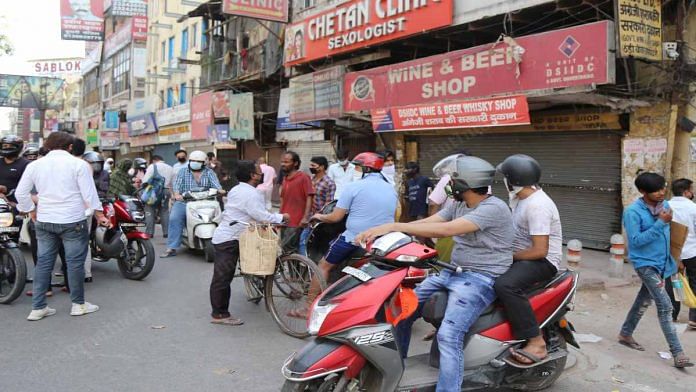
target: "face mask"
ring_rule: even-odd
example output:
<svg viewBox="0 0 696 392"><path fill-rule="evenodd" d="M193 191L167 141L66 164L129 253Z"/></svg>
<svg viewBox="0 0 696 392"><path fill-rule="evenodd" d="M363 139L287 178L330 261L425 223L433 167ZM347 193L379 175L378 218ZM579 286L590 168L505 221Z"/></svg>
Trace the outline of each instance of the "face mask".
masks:
<svg viewBox="0 0 696 392"><path fill-rule="evenodd" d="M317 174L318 170L317 168L309 168L309 171L313 174Z"/></svg>
<svg viewBox="0 0 696 392"><path fill-rule="evenodd" d="M177 158L178 162L183 163L187 162L186 161L186 157L179 157Z"/></svg>
<svg viewBox="0 0 696 392"><path fill-rule="evenodd" d="M132 169L129 169L127 173L128 173L128 175L132 177L133 176L135 175L135 169L131 168Z"/></svg>
<svg viewBox="0 0 696 392"><path fill-rule="evenodd" d="M201 162L196 162L193 161L189 162L189 168L194 171L198 171L202 170L203 166L203 163Z"/></svg>
<svg viewBox="0 0 696 392"><path fill-rule="evenodd" d="M341 166L347 166L349 162L347 159L343 159L345 160L340 160L339 163Z"/></svg>
<svg viewBox="0 0 696 392"><path fill-rule="evenodd" d="M504 183L507 190L508 188L509 204L510 208L513 210L518 206L519 200L518 193L525 188L518 186L512 186L508 184L507 179L508 178L504 178Z"/></svg>
<svg viewBox="0 0 696 392"><path fill-rule="evenodd" d="M211 168L215 168L216 166L216 164L212 163L209 165Z"/></svg>
<svg viewBox="0 0 696 392"><path fill-rule="evenodd" d="M91 166L93 171L95 174L99 174L103 169L103 168L102 164L98 163L93 163L89 165Z"/></svg>
<svg viewBox="0 0 696 392"><path fill-rule="evenodd" d="M384 166L382 170L382 173L387 176L392 177L395 175L395 166L393 165L389 166Z"/></svg>

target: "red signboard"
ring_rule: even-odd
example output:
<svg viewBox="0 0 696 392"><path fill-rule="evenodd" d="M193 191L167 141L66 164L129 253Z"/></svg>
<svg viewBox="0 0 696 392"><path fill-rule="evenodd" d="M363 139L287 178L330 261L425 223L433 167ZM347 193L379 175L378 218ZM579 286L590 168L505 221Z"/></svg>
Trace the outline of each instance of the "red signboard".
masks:
<svg viewBox="0 0 696 392"><path fill-rule="evenodd" d="M355 50L441 27L448 26L452 23L453 7L453 0L386 1L382 0L351 0L309 17L299 22L287 26L285 37L285 65L290 66Z"/></svg>
<svg viewBox="0 0 696 392"><path fill-rule="evenodd" d="M62 0L60 5L61 17L61 39L66 40L99 41L103 40L104 29L103 0Z"/></svg>
<svg viewBox="0 0 696 392"><path fill-rule="evenodd" d="M145 16L133 16L132 19L131 31L132 35L132 40L140 42L147 42L148 18Z"/></svg>
<svg viewBox="0 0 696 392"><path fill-rule="evenodd" d="M288 0L223 0L223 13L236 15L285 23L288 21L288 13L289 7Z"/></svg>
<svg viewBox="0 0 696 392"><path fill-rule="evenodd" d="M613 22L603 21L524 37L420 59L346 74L344 88L344 110L350 112L416 104L520 93L577 86L614 83Z"/></svg>
<svg viewBox="0 0 696 392"><path fill-rule="evenodd" d="M212 103L214 118L229 118L230 116L229 91L218 91L213 93L212 98Z"/></svg>
<svg viewBox="0 0 696 392"><path fill-rule="evenodd" d="M206 92L192 96L191 109L191 140L197 140L206 139L208 126L212 123L212 100L213 92Z"/></svg>
<svg viewBox="0 0 696 392"><path fill-rule="evenodd" d="M522 95L517 96L505 97L468 101L458 101L443 103L417 105L384 109L375 109L371 111L374 132L403 131L456 128L486 127L530 124L529 110L526 97Z"/></svg>

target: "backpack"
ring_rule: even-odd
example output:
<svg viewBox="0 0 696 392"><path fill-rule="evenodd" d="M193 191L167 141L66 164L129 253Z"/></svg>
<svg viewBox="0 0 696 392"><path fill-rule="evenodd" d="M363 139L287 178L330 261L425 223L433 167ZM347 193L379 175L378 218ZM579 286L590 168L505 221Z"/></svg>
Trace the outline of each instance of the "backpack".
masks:
<svg viewBox="0 0 696 392"><path fill-rule="evenodd" d="M165 182L165 178L159 174L156 163L153 166L154 172L141 196L141 201L147 205L156 205L162 202L164 198Z"/></svg>

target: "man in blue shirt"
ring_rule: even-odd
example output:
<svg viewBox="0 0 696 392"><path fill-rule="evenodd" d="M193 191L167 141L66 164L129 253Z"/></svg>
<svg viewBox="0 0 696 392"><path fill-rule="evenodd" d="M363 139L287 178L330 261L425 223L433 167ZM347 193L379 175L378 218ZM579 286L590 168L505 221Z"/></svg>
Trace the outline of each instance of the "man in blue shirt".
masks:
<svg viewBox="0 0 696 392"><path fill-rule="evenodd" d="M656 304L660 325L670 348L676 368L682 368L694 366L683 350L674 326L671 320L672 308L670 299L665 289L665 279L677 272L677 266L670 254L670 223L672 219L672 213L668 205L664 200L666 183L664 177L655 173L644 172L635 179L635 186L643 196L626 208L623 215L624 225L628 239L629 258L643 283L621 329L618 339L620 344L639 351L646 349L634 340L632 335L652 299Z"/></svg>
<svg viewBox="0 0 696 392"><path fill-rule="evenodd" d="M327 280L332 269L345 260L360 246L353 243L354 238L360 233L374 227L388 223L393 223L397 205L397 196L393 187L384 177L381 173L384 163L384 159L381 155L370 152L358 154L351 163L362 168L363 177L358 181L347 184L340 195L336 206L331 214L315 214L311 219L329 223L336 223L348 216L346 223L346 231L333 241L327 253L319 264L323 279ZM309 296L310 303L320 292L318 279L313 279L310 287ZM289 315L293 317L306 318L308 308L292 310Z"/></svg>
<svg viewBox="0 0 696 392"><path fill-rule="evenodd" d="M408 162L406 166L406 175L408 179L406 186L406 191L408 199L408 215L413 220L418 220L426 218L428 215L428 208L427 199L428 189L432 189L434 187L430 179L420 174L420 168L417 162Z"/></svg>

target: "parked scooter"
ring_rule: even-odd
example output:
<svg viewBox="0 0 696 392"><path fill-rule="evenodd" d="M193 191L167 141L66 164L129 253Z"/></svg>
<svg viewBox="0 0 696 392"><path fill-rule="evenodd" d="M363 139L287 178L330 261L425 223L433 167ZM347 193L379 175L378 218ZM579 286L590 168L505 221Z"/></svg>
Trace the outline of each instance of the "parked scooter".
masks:
<svg viewBox="0 0 696 392"><path fill-rule="evenodd" d="M286 379L283 392L316 391L434 391L438 380L439 352L435 338L429 353L403 359L395 337L395 324L415 312L413 286L425 278L424 268L433 267L461 272L461 268L437 260L437 251L416 242L406 234L395 232L379 238L367 246L371 262L358 269L349 266L343 270L347 275L326 290L313 302L307 330L318 337L287 359L281 370ZM577 284L577 274L570 271L559 272L550 283L528 288L530 302L540 324L549 352L549 358L532 366L515 365L509 358L509 349L522 346L523 342L515 340L502 307L495 303L485 309L466 337L462 348L466 366L462 390L493 388L507 388L525 390L539 390L549 387L563 372L568 355L567 344L578 347L572 333L572 326L564 317L571 308ZM448 292L442 291L432 296L422 309L425 320L437 327L443 322Z"/></svg>
<svg viewBox="0 0 696 392"><path fill-rule="evenodd" d="M144 206L138 198L122 194L118 199L112 202L106 200L103 204L105 216L110 219L113 228L99 227L93 228L90 238L91 257L93 261L106 262L112 259L117 259L119 269L124 278L135 280L141 280L148 276L154 267L155 259L155 251L148 234L141 230L145 228L145 219Z"/></svg>
<svg viewBox="0 0 696 392"><path fill-rule="evenodd" d="M186 226L183 233L182 242L191 249L203 250L205 255L205 261L212 263L214 260L214 247L212 243L212 238L215 230L220 223L222 216L219 202L217 200L218 190L213 188L209 189L197 188L182 194L183 198L186 203Z"/></svg>
<svg viewBox="0 0 696 392"><path fill-rule="evenodd" d="M19 226L14 224L15 217L9 204L4 198L0 198L0 304L8 304L12 302L21 295L25 285L27 271L24 257L15 240L19 231Z"/></svg>

